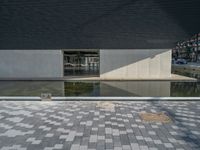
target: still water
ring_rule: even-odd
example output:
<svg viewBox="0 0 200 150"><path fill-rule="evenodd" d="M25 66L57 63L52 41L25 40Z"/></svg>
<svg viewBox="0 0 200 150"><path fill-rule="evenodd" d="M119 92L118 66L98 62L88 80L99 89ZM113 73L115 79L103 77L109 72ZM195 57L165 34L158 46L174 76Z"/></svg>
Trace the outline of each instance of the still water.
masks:
<svg viewBox="0 0 200 150"><path fill-rule="evenodd" d="M43 93L50 93L54 96L142 96L169 96L176 97L180 96L187 97L200 97L200 82L183 82L161 81L70 81L66 82L60 81L0 81L0 96L39 96Z"/></svg>

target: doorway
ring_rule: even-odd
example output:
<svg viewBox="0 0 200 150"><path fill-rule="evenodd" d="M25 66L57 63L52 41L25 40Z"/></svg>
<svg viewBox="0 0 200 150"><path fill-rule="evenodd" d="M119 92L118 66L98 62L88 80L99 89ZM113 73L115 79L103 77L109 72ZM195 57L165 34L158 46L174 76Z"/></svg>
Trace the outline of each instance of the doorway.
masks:
<svg viewBox="0 0 200 150"><path fill-rule="evenodd" d="M100 63L99 54L99 50L64 50L64 76L99 76L99 61Z"/></svg>

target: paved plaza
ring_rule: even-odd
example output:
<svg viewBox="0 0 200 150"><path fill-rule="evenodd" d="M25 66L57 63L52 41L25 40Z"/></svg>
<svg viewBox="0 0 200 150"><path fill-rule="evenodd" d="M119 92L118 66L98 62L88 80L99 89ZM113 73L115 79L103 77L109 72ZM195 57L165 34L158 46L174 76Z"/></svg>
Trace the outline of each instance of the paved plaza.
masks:
<svg viewBox="0 0 200 150"><path fill-rule="evenodd" d="M61 149L70 150L82 150L93 149L102 150L106 149L123 150L153 150L174 149L181 150L200 149L200 102L178 102L162 101L164 102L154 101L145 102L129 101L103 102L75 101L58 102L24 101L9 101L11 102L1 101L0 110L0 150L57 150ZM162 112L170 117L172 121L167 123L153 122L146 122L142 120L139 114L144 112L153 113L160 113Z"/></svg>

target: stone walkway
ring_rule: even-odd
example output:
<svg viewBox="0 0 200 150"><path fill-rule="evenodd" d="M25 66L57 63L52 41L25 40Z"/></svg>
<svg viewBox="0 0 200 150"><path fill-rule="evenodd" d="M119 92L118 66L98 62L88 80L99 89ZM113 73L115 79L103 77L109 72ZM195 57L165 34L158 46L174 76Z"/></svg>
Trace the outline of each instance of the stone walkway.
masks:
<svg viewBox="0 0 200 150"><path fill-rule="evenodd" d="M101 150L105 149L126 150L151 150L174 149L181 150L200 149L200 102L132 102L125 101L115 102L62 102L4 102L2 101L0 105L0 150L55 150L64 149L81 150L94 149ZM140 118L139 113L146 112L158 113L163 112L172 119L172 123L145 122Z"/></svg>

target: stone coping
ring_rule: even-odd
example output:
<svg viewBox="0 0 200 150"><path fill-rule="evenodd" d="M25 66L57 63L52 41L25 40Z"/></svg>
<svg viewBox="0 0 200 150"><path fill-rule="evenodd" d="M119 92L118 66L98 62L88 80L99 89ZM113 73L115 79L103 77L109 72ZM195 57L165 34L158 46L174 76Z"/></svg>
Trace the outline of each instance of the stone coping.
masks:
<svg viewBox="0 0 200 150"><path fill-rule="evenodd" d="M171 74L171 77L167 78L137 78L121 79L114 78L112 79L101 79L100 77L92 76L87 77L75 76L62 77L58 78L49 77L43 78L0 78L0 81L73 81L78 80L95 81L197 81L197 79L195 78L188 77L180 75L175 74Z"/></svg>

